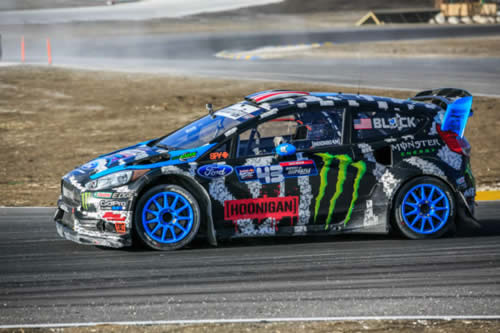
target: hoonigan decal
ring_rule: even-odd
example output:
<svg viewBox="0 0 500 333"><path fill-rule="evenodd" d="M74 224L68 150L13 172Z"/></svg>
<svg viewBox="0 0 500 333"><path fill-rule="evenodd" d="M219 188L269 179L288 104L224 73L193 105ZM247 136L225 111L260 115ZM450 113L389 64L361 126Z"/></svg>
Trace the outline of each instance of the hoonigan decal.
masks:
<svg viewBox="0 0 500 333"><path fill-rule="evenodd" d="M351 157L347 155L333 155L326 153L318 153L317 155L322 158L324 164L320 173L320 177L321 181L318 194L315 205L314 221L316 224L320 206L325 194L328 183L328 175L331 168L332 161L337 160L339 161L338 168L339 169L337 179L335 192L330 201L325 226L325 230L328 229L332 219L338 197L340 197L344 190L344 184L347 177L347 168L350 166L357 168L357 173L354 181L352 197L348 211L344 220L344 226L348 223L351 217L354 206L358 198L359 187L362 179L366 171L366 165L364 161L360 161L353 163Z"/></svg>
<svg viewBox="0 0 500 333"><path fill-rule="evenodd" d="M269 218L277 220L280 220L285 217L296 218L298 217L299 200L297 196L290 196L286 197L278 197L274 198L266 197L255 199L247 199L224 201L224 219L233 221L241 219L252 219L263 220Z"/></svg>

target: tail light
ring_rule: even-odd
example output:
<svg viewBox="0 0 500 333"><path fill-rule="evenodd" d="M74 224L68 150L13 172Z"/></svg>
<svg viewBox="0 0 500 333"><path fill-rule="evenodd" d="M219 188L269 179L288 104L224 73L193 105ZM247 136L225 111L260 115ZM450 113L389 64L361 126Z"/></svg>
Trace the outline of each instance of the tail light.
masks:
<svg viewBox="0 0 500 333"><path fill-rule="evenodd" d="M471 148L469 142L464 138L460 138L455 132L451 131L441 131L441 126L438 124L436 127L437 131L442 139L450 149L454 152L465 156L469 156Z"/></svg>

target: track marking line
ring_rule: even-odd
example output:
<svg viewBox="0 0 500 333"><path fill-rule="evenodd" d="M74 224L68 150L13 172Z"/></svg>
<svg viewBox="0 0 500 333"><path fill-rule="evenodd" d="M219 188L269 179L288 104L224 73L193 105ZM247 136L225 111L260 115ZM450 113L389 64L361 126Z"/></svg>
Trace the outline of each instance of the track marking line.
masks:
<svg viewBox="0 0 500 333"><path fill-rule="evenodd" d="M88 322L66 323L48 323L32 324L10 325L0 325L0 329L27 328L51 328L74 327L86 327L102 325L140 326L161 325L177 325L200 324L214 324L237 323L261 323L284 322L304 322L337 321L361 321L374 320L378 321L383 320L500 320L500 315L453 315L413 316L409 315L407 316L364 316L342 317L307 317L303 318L299 317L287 318L253 318L245 319L241 318L231 319L217 319L195 320L176 320L154 321L128 321L106 322Z"/></svg>

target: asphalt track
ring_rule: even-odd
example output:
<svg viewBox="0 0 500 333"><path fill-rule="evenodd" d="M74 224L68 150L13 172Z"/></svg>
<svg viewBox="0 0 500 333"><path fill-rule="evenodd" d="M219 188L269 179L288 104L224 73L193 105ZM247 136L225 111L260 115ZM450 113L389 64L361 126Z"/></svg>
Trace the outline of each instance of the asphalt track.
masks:
<svg viewBox="0 0 500 333"><path fill-rule="evenodd" d="M167 253L131 249L117 250L78 245L58 237L51 216L53 208L0 208L0 325L48 323L213 319L384 316L500 316L500 202L480 202L477 215L483 228L475 230L462 230L457 237L426 241L410 241L388 236L352 236L344 237L238 240L213 248L199 240L189 249Z"/></svg>
<svg viewBox="0 0 500 333"><path fill-rule="evenodd" d="M164 35L145 34L122 36L84 38L70 35L52 38L53 62L57 65L96 69L134 71L228 78L327 83L340 85L418 90L449 86L466 89L477 95L489 95L500 96L500 58L443 58L439 57L377 58L363 52L362 42L406 39L439 38L454 36L485 36L500 35L500 25L480 26L430 26L360 28L302 32L233 33ZM360 42L360 55L352 58L319 59L239 61L215 58L213 54L225 50L249 50L263 46L323 42L328 41L336 43ZM46 63L45 39L26 36L27 63ZM4 61L19 61L19 35L11 31L3 37Z"/></svg>
<svg viewBox="0 0 500 333"><path fill-rule="evenodd" d="M51 218L52 210L41 208L0 208L0 325L17 324L212 319L383 316L500 316L500 202L481 203L477 215L483 228L477 230L461 230L458 237L427 241L409 241L387 236L362 236L284 239L239 240L213 248L197 241L192 248L171 253L162 253L132 249L112 250L78 245L58 238ZM317 82L412 89L446 86L462 87L481 94L500 95L500 59L378 59L365 55L357 59L342 59L303 61L292 60L241 62L213 58L213 54L226 49L242 50L265 45L330 41L339 42L412 38L436 38L454 35L500 35L500 26L458 27L349 29L311 33L229 34L216 35L136 36L86 39L75 37L53 40L54 63L89 68L145 71L253 79ZM4 39L4 60L18 60L18 36L6 35ZM43 40L29 43L28 62L43 62L44 44Z"/></svg>

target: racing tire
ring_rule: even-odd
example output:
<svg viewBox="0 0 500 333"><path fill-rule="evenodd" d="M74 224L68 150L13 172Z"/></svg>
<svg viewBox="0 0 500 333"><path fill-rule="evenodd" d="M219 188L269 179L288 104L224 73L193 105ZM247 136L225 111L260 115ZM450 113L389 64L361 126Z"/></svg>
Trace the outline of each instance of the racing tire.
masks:
<svg viewBox="0 0 500 333"><path fill-rule="evenodd" d="M196 199L190 192L179 186L175 185L157 185L147 191L139 200L136 206L134 217L134 228L136 234L143 244L152 249L166 251L179 249L189 244L197 234L200 226L200 210Z"/></svg>
<svg viewBox="0 0 500 333"><path fill-rule="evenodd" d="M455 227L454 223L456 210L455 198L449 186L442 181L436 178L424 176L413 179L404 184L398 192L394 200L394 224L397 230L404 236L410 239L430 239L440 237L447 233L452 231Z"/></svg>

